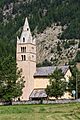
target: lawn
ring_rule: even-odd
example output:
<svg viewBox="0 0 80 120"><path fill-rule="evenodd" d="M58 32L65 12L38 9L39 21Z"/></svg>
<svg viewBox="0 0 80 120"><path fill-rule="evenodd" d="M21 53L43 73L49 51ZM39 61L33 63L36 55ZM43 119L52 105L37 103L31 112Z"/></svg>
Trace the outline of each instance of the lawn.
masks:
<svg viewBox="0 0 80 120"><path fill-rule="evenodd" d="M0 106L0 120L80 120L80 103L72 103L70 104L62 104L46 105L24 105L8 106Z"/></svg>

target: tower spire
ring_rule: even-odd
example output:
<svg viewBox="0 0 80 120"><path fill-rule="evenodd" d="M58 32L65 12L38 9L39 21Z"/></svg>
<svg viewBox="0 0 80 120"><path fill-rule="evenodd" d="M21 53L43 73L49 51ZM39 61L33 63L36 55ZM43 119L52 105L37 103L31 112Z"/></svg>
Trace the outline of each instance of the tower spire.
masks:
<svg viewBox="0 0 80 120"><path fill-rule="evenodd" d="M27 17L26 16L25 23L24 24L22 33L20 39L20 43L32 43L33 41L32 40L32 36L29 25Z"/></svg>

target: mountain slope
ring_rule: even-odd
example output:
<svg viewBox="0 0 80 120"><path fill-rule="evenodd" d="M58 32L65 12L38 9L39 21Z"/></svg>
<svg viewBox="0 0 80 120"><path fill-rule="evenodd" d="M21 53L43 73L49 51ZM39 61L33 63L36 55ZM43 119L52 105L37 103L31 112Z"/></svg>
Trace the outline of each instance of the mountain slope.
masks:
<svg viewBox="0 0 80 120"><path fill-rule="evenodd" d="M79 47L78 49L79 43L79 39L73 39L65 40L61 40L58 38L58 34L62 33L63 32L62 30L62 26L56 26L54 23L51 27L47 27L44 31L45 32L41 33L36 36L37 42L37 60L38 66L49 65L63 65L68 64L68 63L76 58L76 54L77 54ZM43 64L40 64L41 63Z"/></svg>
<svg viewBox="0 0 80 120"><path fill-rule="evenodd" d="M24 20L26 16L28 17L31 29L33 35L39 33L39 36L47 27L51 27L53 23L56 23L56 26L62 26L61 28L63 32L59 33L58 33L56 37L59 39L63 39L61 41L65 39L67 40L80 39L80 1L78 0L40 0L1 0L0 3L0 54L1 52L0 57L10 54L13 54L11 55L15 56L16 36L19 35L20 35L22 26L23 26ZM50 59L52 55L52 53L49 53L51 52L47 50L49 55L46 55L47 56L46 59ZM40 47L40 52L38 52L38 56L40 55L43 50L44 52L44 48ZM38 64L40 62L39 57L37 60ZM40 46L41 43L40 42L36 43ZM48 43L48 47L51 42L50 40ZM43 58L45 58L45 55L42 57ZM41 62L44 60L42 58ZM47 44L46 41L45 44ZM55 42L51 43L54 44L54 43ZM62 44L61 46L63 47ZM67 55L66 57L68 58ZM44 39L46 39L45 37ZM66 44L65 42L64 44ZM61 49L63 49L62 47ZM64 27L65 26L67 27Z"/></svg>

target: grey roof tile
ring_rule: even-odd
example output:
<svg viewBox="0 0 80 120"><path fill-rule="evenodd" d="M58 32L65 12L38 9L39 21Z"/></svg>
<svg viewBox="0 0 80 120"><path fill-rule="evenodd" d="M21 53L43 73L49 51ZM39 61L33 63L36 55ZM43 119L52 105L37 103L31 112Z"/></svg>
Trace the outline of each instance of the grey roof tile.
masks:
<svg viewBox="0 0 80 120"><path fill-rule="evenodd" d="M41 76L47 76L54 72L56 68L61 69L64 74L66 73L69 68L69 66L49 66L45 67L37 67L36 72L34 75L34 77Z"/></svg>

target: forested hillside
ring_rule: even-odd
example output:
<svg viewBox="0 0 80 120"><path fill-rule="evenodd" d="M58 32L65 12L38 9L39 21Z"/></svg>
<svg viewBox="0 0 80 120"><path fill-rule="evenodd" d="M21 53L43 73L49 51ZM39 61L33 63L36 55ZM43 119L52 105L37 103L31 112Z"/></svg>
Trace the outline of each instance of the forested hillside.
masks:
<svg viewBox="0 0 80 120"><path fill-rule="evenodd" d="M54 23L56 23L57 26L62 26L62 33L58 35L58 38L62 40L67 39L80 39L80 0L0 0L0 57L10 54L12 54L12 56L15 56L16 37L18 35L20 36L22 25L23 27L24 20L26 16L28 17L31 29L33 35L36 33L41 33L48 27L52 27L50 26ZM66 26L65 28L64 30L64 26Z"/></svg>

